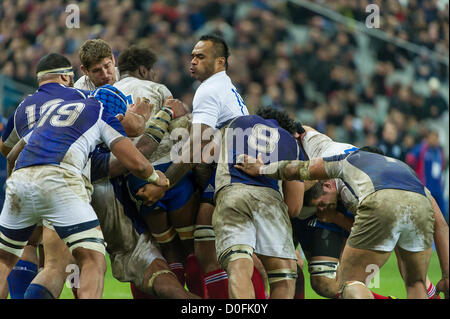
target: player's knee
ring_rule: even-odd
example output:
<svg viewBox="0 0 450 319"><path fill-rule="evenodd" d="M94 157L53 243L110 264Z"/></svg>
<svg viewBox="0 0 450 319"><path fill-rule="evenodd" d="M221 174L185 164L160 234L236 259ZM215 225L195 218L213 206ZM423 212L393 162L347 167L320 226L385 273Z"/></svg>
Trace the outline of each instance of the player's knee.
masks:
<svg viewBox="0 0 450 319"><path fill-rule="evenodd" d="M175 287L176 288L179 284L177 277L171 270L167 269L163 269L152 272L144 279L145 283L144 284L145 291L150 292L153 296L163 297L167 295L167 291ZM166 280L168 276L172 276L173 280ZM163 280L156 280L158 279L165 279Z"/></svg>
<svg viewBox="0 0 450 319"><path fill-rule="evenodd" d="M367 286L363 282L359 281L353 281L346 281L340 284L339 293L342 297L344 299L368 299L373 298L373 296L370 292L366 297L364 293L364 292L368 290Z"/></svg>
<svg viewBox="0 0 450 319"><path fill-rule="evenodd" d="M309 264L308 270L310 274L310 278L311 286L315 292L321 295L328 295L328 291L333 290L337 290L337 287L329 287L332 286L336 286L336 274L339 263L331 261L322 261L311 261Z"/></svg>
<svg viewBox="0 0 450 319"><path fill-rule="evenodd" d="M175 238L176 238L177 234L176 230L171 226L169 229L161 233L152 233L152 236L155 238L159 245L163 245L162 246L170 244Z"/></svg>
<svg viewBox="0 0 450 319"><path fill-rule="evenodd" d="M194 225L190 225L190 226L175 228L176 231L182 243L185 243L189 241L193 241L194 239L195 226Z"/></svg>
<svg viewBox="0 0 450 319"><path fill-rule="evenodd" d="M64 241L69 248L72 254L76 250L80 251L80 248L91 254L93 252L97 252L104 256L105 256L106 250L105 251L106 244L102 233L100 229L96 228L91 228L91 229L70 235L64 238Z"/></svg>
<svg viewBox="0 0 450 319"><path fill-rule="evenodd" d="M278 286L291 286L295 287L295 283L297 279L298 275L296 269L284 268L279 268L281 269L276 269L267 271L268 281L271 287Z"/></svg>
<svg viewBox="0 0 450 319"><path fill-rule="evenodd" d="M338 290L337 283L335 279L331 279L323 276L313 276L315 277L310 277L310 281L311 287L317 294L324 297L332 298L337 295Z"/></svg>
<svg viewBox="0 0 450 319"><path fill-rule="evenodd" d="M223 269L227 270L230 262L240 259L247 259L251 261L253 265L253 261L252 257L253 253L253 249L251 246L245 245L233 245L220 254L219 258L218 259L219 263Z"/></svg>
<svg viewBox="0 0 450 319"><path fill-rule="evenodd" d="M194 237L194 241L197 243L215 241L215 233L212 225L195 225Z"/></svg>

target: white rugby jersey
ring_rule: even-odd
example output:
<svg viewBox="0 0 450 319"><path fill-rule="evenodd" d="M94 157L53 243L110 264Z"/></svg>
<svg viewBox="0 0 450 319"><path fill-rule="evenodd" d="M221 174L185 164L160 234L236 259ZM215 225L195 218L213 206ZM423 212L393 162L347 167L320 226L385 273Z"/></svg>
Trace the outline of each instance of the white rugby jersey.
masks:
<svg viewBox="0 0 450 319"><path fill-rule="evenodd" d="M213 128L220 128L230 120L242 115L249 115L248 110L242 98L225 71L221 71L213 75L201 83L201 84L196 91L193 100L193 118L192 123L201 124L205 124Z"/></svg>
<svg viewBox="0 0 450 319"><path fill-rule="evenodd" d="M81 175L88 161L90 155L98 144L105 143L109 149L112 142L127 135L118 119L106 112L101 104L94 98L75 100L52 105L46 113L42 116L32 132L23 138L27 144L18 157L15 168L17 170L25 167L41 165L56 165L72 171Z"/></svg>
<svg viewBox="0 0 450 319"><path fill-rule="evenodd" d="M133 104L137 97L144 97L149 99L150 103L154 105L151 116L156 114L163 106L164 100L172 96L171 92L165 85L146 80L142 80L131 76L127 76L113 85L123 92L127 97L129 104ZM152 155L149 159L153 165L165 164L171 162L170 151L173 144L170 138L170 134L166 133L160 143L157 150ZM147 122L148 127L149 122Z"/></svg>
<svg viewBox="0 0 450 319"><path fill-rule="evenodd" d="M165 85L151 81L139 79L131 76L127 76L114 84L114 86L120 90L127 96L129 104L135 103L137 97L144 97L148 99L154 106L152 113L152 115L156 114L163 106L164 100L170 97L172 97L172 93L170 91Z"/></svg>
<svg viewBox="0 0 450 319"><path fill-rule="evenodd" d="M96 89L96 87L89 77L85 75L83 75L75 82L74 87L78 89L80 89L92 91ZM119 79L120 77L119 71L117 67L115 68L116 74L116 79Z"/></svg>

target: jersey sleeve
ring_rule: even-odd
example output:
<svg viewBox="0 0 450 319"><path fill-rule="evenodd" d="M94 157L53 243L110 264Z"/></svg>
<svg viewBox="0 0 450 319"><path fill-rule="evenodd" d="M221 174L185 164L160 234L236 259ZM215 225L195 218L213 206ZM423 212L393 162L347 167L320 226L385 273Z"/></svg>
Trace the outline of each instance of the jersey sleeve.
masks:
<svg viewBox="0 0 450 319"><path fill-rule="evenodd" d="M209 126L215 128L217 124L219 116L219 104L215 98L213 94L205 94L202 90L198 95L194 102L192 116L193 116L192 123L195 124L204 124Z"/></svg>
<svg viewBox="0 0 450 319"><path fill-rule="evenodd" d="M8 120L5 131L4 132L2 136L2 141L5 146L12 148L20 139L15 126L15 113L16 115L15 111Z"/></svg>
<svg viewBox="0 0 450 319"><path fill-rule="evenodd" d="M343 174L343 167L346 160L349 154L340 154L342 155L337 155L329 157L325 157L323 158L325 169L326 172L329 178L342 178Z"/></svg>
<svg viewBox="0 0 450 319"><path fill-rule="evenodd" d="M119 120L115 117L104 111L103 111L101 119L101 125L100 129L102 141L106 144L109 149L112 143L119 138L125 137L127 136L123 127Z"/></svg>

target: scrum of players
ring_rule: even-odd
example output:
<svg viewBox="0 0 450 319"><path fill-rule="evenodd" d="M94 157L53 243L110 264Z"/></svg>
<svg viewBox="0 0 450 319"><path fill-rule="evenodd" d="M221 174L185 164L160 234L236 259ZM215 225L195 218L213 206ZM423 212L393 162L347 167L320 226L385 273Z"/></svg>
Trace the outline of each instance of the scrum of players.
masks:
<svg viewBox="0 0 450 319"><path fill-rule="evenodd" d="M448 299L448 226L432 196L406 164L385 156L378 149L335 142L325 135L290 118L286 111L265 107L250 115L238 91L227 74L229 51L227 44L219 36L207 35L200 38L192 50L190 74L201 83L194 95L192 109L174 97L166 86L153 81L156 56L150 49L133 46L120 53L116 62L110 46L102 40L88 40L79 49L82 77L75 82L71 62L61 54L53 53L42 57L37 66L38 91L24 99L9 120L0 143L0 150L9 163L5 202L0 217L0 298L58 299L67 279L71 284L74 298L102 298L107 251L114 279L128 283L134 299L205 299L252 298L305 299L302 257L296 248L300 245L308 264L311 286L318 295L328 298L392 299L369 291L367 265L375 265L379 270L394 250L408 298L438 298L441 291ZM443 278L435 286L427 276L433 242L438 255Z"/></svg>

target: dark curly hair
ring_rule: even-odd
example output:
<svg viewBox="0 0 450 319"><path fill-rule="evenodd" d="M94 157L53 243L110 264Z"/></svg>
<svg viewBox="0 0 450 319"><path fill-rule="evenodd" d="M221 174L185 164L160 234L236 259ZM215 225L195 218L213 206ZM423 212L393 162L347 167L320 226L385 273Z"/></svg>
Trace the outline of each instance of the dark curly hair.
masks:
<svg viewBox="0 0 450 319"><path fill-rule="evenodd" d="M125 50L122 51L118 58L118 68L120 73L129 72L133 72L137 70L141 65L145 67L150 70L157 61L157 57L155 53L151 50L146 48L141 48L136 46L132 46Z"/></svg>
<svg viewBox="0 0 450 319"><path fill-rule="evenodd" d="M361 148L358 150L363 151L373 153L379 154L385 156L385 154L379 147L375 146L365 146Z"/></svg>
<svg viewBox="0 0 450 319"><path fill-rule="evenodd" d="M301 123L291 119L286 111L271 107L259 107L256 112L256 116L257 115L265 119L272 119L276 120L281 127L287 131L292 134L296 132L300 134L304 133L305 131Z"/></svg>

